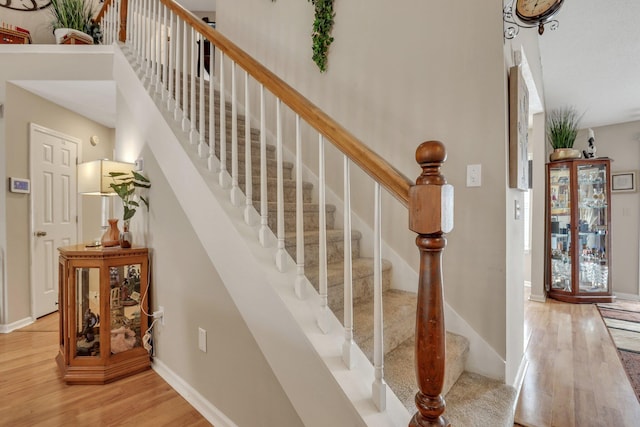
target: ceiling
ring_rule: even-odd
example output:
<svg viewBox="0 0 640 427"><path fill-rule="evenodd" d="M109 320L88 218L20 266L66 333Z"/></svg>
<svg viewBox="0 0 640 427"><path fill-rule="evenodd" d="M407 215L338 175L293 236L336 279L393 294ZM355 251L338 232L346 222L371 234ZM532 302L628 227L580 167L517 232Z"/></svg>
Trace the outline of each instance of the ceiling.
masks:
<svg viewBox="0 0 640 427"><path fill-rule="evenodd" d="M560 25L554 32L548 29L539 39L543 73L544 95L547 109L565 106L573 106L580 112L584 112L580 127L595 127L631 121L640 120L640 0L620 0L605 2L598 0L567 0L556 17ZM19 85L32 92L109 127L115 127L115 84L111 82L79 81L20 81ZM183 0L183 4L190 10L211 10L211 0ZM536 31L536 29L523 29L520 31Z"/></svg>
<svg viewBox="0 0 640 427"><path fill-rule="evenodd" d="M584 112L580 128L594 127L631 121L640 120L640 0L617 0L613 1L591 0L566 0L556 17L560 26L554 31L547 30L539 39L543 75L544 95L547 110L563 106L574 106L578 112ZM520 31L537 31L535 28Z"/></svg>

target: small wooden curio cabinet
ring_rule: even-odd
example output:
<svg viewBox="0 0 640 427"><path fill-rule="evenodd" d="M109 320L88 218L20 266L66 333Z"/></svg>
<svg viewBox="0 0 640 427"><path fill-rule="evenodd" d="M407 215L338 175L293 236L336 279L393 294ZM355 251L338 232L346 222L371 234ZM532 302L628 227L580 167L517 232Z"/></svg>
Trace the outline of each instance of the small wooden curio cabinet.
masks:
<svg viewBox="0 0 640 427"><path fill-rule="evenodd" d="M546 253L545 273L547 294L552 298L567 302L581 303L610 302L614 300L611 287L610 256L611 209L610 198L610 159L580 159L547 163L546 210L547 214Z"/></svg>
<svg viewBox="0 0 640 427"><path fill-rule="evenodd" d="M75 245L59 248L60 351L56 359L65 381L71 384L103 384L150 368L150 356L143 346L142 339L148 327L148 294L148 248L90 248L83 245Z"/></svg>

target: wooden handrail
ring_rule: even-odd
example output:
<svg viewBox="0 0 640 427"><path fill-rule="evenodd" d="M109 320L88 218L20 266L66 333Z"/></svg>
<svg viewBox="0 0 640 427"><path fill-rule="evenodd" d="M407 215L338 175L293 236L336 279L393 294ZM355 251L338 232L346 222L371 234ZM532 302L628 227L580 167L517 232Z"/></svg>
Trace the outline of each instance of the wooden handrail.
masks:
<svg viewBox="0 0 640 427"><path fill-rule="evenodd" d="M105 0L102 6L102 7L98 13L93 19L94 21L99 23L104 17L108 9L112 4L114 0Z"/></svg>
<svg viewBox="0 0 640 427"><path fill-rule="evenodd" d="M164 4L234 61L310 125L323 134L335 146L370 176L379 183L407 208L408 206L409 189L412 185L412 181L400 172L379 155L373 151L310 101L228 39L173 0L160 0Z"/></svg>

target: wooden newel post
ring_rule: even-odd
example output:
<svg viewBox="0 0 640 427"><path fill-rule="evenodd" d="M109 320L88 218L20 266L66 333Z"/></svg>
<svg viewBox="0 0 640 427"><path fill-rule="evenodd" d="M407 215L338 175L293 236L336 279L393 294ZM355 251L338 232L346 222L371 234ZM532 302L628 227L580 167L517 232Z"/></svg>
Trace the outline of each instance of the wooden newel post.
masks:
<svg viewBox="0 0 640 427"><path fill-rule="evenodd" d="M415 357L417 381L419 390L415 398L417 411L408 426L412 427L441 426L450 426L449 422L444 418L445 402L442 394L445 372L445 336L442 267L442 252L447 243L444 234L450 232L453 226L453 187L447 184L445 179L439 170L446 158L445 146L439 141L428 141L421 144L416 151L416 160L422 168L422 173L416 180L416 185L409 190L409 228L418 234L416 243L420 251L420 268L416 323L416 340Z"/></svg>
<svg viewBox="0 0 640 427"><path fill-rule="evenodd" d="M124 42L126 41L126 30L128 15L128 0L122 0L120 8L120 25L118 37L119 41Z"/></svg>

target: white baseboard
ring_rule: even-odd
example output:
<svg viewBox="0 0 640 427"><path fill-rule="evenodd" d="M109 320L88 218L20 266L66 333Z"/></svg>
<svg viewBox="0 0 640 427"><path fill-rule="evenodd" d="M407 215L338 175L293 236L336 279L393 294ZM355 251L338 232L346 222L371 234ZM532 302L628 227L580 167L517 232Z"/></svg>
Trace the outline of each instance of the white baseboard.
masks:
<svg viewBox="0 0 640 427"><path fill-rule="evenodd" d="M524 380L528 367L529 363L525 355L523 355L517 374L512 385L516 391L516 396L513 402L513 413L515 414L517 407L517 405Z"/></svg>
<svg viewBox="0 0 640 427"><path fill-rule="evenodd" d="M161 377L208 421L217 427L239 427L194 389L185 381L163 363L156 358L153 362L152 369Z"/></svg>
<svg viewBox="0 0 640 427"><path fill-rule="evenodd" d="M529 300L532 301L539 302L543 303L546 302L546 296L544 295L533 295L533 294L529 296Z"/></svg>
<svg viewBox="0 0 640 427"><path fill-rule="evenodd" d="M31 324L34 322L34 318L28 317L9 324L0 324L0 333L9 333L13 331L21 328Z"/></svg>
<svg viewBox="0 0 640 427"><path fill-rule="evenodd" d="M630 294L624 293L614 292L614 294L617 298L621 299L626 300L640 301L640 295Z"/></svg>

